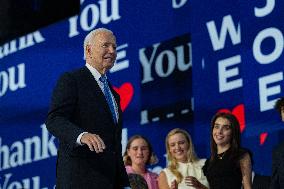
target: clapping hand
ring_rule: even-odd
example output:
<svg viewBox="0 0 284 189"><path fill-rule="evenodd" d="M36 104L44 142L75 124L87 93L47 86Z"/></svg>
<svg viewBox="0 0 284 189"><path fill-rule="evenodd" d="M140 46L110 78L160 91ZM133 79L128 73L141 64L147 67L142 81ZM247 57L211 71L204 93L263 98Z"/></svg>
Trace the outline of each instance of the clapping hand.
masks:
<svg viewBox="0 0 284 189"><path fill-rule="evenodd" d="M199 182L196 178L196 177L191 176L187 176L186 178L185 176L185 182L187 186L189 186L193 187L197 189L200 189L207 188Z"/></svg>
<svg viewBox="0 0 284 189"><path fill-rule="evenodd" d="M174 180L173 182L172 180L171 187L170 189L178 189L178 185L176 180Z"/></svg>

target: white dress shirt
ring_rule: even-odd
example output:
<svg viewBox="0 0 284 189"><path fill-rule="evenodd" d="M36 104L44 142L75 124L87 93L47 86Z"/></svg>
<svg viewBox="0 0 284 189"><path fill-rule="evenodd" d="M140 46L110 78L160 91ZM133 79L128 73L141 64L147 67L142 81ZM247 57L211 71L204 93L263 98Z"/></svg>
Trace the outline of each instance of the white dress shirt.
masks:
<svg viewBox="0 0 284 189"><path fill-rule="evenodd" d="M89 70L95 79L103 93L104 93L104 89L102 88L104 88L103 83L99 80L101 76L101 75L95 68L90 65L86 63L86 65L85 65ZM116 117L118 118L118 110L116 102L114 98L113 94L111 94L112 101L114 102L115 110ZM80 145L84 145L80 142L83 134L87 133L89 132L84 132L82 133L78 136L76 142Z"/></svg>

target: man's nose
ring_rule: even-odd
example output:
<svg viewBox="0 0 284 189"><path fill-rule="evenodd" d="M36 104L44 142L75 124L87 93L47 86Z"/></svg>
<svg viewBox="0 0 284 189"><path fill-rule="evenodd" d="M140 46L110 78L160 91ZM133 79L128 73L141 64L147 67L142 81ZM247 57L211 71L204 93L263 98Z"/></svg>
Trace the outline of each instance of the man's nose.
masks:
<svg viewBox="0 0 284 189"><path fill-rule="evenodd" d="M110 53L116 53L116 48L111 46L108 48L108 49Z"/></svg>

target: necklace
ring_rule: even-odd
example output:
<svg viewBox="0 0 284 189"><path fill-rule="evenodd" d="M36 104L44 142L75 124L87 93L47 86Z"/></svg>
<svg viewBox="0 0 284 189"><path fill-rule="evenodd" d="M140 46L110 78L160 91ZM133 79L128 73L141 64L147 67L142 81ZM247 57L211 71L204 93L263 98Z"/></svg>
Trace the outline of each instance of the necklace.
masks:
<svg viewBox="0 0 284 189"><path fill-rule="evenodd" d="M225 155L226 151L225 152L218 154L217 155L218 159L223 159L224 155Z"/></svg>

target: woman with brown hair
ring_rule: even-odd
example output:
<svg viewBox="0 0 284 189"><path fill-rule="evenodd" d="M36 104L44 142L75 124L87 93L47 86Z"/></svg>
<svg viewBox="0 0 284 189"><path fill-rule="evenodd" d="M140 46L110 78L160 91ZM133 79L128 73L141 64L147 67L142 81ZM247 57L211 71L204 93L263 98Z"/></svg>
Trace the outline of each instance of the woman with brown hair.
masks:
<svg viewBox="0 0 284 189"><path fill-rule="evenodd" d="M154 153L151 145L149 141L144 137L140 135L134 135L129 139L127 144L125 154L124 152L123 158L126 170L129 176L130 184L132 188L138 188L140 189L145 188L144 183L145 183L142 179L142 176L143 177L147 184L148 188L149 189L158 189L158 185L157 180L158 175L155 173L149 171L146 167L147 165L151 165L155 164L159 161L158 160ZM139 179L131 179L138 177L134 175L134 178L132 174L136 174L140 175ZM141 182L140 183L140 184L136 182L137 181Z"/></svg>
<svg viewBox="0 0 284 189"><path fill-rule="evenodd" d="M207 188L208 184L207 180L203 173L202 168L206 159L198 159L194 151L194 147L190 136L187 131L177 128L172 130L168 134L166 138L166 148L168 161L168 165L160 174L158 180L159 188L162 189L203 189Z"/></svg>

